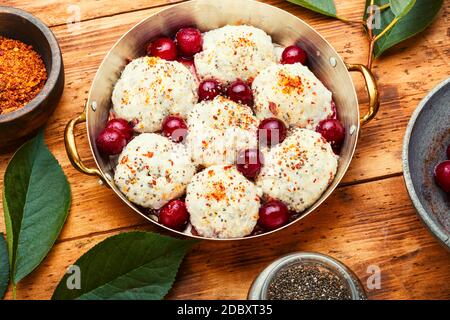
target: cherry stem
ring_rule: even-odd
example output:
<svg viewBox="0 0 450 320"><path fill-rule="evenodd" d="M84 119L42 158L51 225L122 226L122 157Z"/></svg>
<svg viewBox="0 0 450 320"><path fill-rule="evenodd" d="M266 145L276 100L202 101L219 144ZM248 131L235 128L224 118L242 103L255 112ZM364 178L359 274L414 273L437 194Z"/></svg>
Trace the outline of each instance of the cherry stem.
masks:
<svg viewBox="0 0 450 320"><path fill-rule="evenodd" d="M373 55L375 44L373 32L373 26L371 25L366 21L366 26L368 30L369 45L369 49L367 66L369 70L371 70L373 62ZM373 18L375 13L374 8L374 0L371 0L370 5L371 10L370 11L369 15L368 20L371 24L373 22Z"/></svg>

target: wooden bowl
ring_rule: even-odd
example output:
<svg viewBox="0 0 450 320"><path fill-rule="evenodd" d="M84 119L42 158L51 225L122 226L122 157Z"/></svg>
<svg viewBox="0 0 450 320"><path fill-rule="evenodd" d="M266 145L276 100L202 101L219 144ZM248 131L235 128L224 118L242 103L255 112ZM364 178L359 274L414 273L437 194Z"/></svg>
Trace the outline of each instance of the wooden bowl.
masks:
<svg viewBox="0 0 450 320"><path fill-rule="evenodd" d="M57 41L54 35L46 25L34 16L24 11L10 7L6 7L0 6L0 35L9 38L15 39L33 46L33 49L40 54L46 66L48 79L39 94L25 106L15 111L0 116L0 150L10 147L19 143L36 132L47 120L56 108L62 94L64 86L64 70L61 52Z"/></svg>
<svg viewBox="0 0 450 320"><path fill-rule="evenodd" d="M450 196L440 189L434 181L434 167L439 163L446 160L446 149L450 142L450 78L448 78L431 91L421 102L411 118L405 135L403 149L403 166L405 182L410 196L419 216L430 231L450 250Z"/></svg>

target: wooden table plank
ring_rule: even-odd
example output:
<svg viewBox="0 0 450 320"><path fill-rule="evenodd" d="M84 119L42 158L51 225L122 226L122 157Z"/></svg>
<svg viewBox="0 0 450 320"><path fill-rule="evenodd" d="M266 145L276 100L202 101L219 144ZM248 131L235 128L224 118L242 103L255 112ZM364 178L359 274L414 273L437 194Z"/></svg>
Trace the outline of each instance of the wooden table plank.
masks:
<svg viewBox="0 0 450 320"><path fill-rule="evenodd" d="M407 197L402 177L395 177L379 181L341 188L314 214L297 224L282 232L263 238L238 242L218 242L204 241L197 245L188 255L182 266L175 286L169 297L175 299L244 299L254 277L271 261L282 255L296 251L315 251L328 254L342 261L354 270L365 286L368 276L367 270L370 265L377 265L381 270L381 289L368 291L369 297L377 299L413 299L450 298L450 253L429 234L418 219ZM18 298L29 299L46 299L50 297L53 290L69 265L95 244L116 232L112 232L58 243L41 266L18 286ZM154 230L150 226L139 229ZM7 297L11 297L11 291Z"/></svg>
<svg viewBox="0 0 450 320"><path fill-rule="evenodd" d="M112 16L117 14L158 7L181 2L183 0L143 0L123 1L97 0L74 0L70 1L50 0L28 1L30 0L7 0L6 5L23 9L35 15L48 25L51 26L71 24L75 21L82 21L91 20L107 16Z"/></svg>
<svg viewBox="0 0 450 320"><path fill-rule="evenodd" d="M62 25L53 28L62 48L66 69L66 86L63 98L57 110L50 120L46 132L46 140L50 148L62 165L72 186L73 202L71 213L55 251L50 258L56 269L45 267L22 286L25 292L33 293L33 297L48 297L53 288L43 288L42 275L52 274L54 285L62 273L67 261L74 261L84 250L77 247L84 243L95 243L109 234L144 224L145 220L132 213L128 207L121 203L111 190L98 185L96 179L84 176L71 167L64 151L62 135L66 122L80 111L97 68L105 54L116 40L134 24L160 8L147 9L110 16L115 13L130 11L117 0L114 6L103 11L93 10L92 16L82 23L80 29L75 31ZM361 183L382 177L401 174L401 144L406 123L419 100L436 84L450 74L449 55L448 13L450 9L450 0L446 1L438 21L420 38L415 38L396 48L387 56L376 62L374 69L379 80L382 97L382 108L376 120L363 129L354 160L344 180L348 184ZM385 201L401 200L411 218L403 220L405 224L389 226L391 233L407 233L413 242L402 239L403 246L388 254L381 248L371 247L366 256L353 252L354 247L346 247L344 239L339 240L343 256L337 255L354 268L355 257L365 262L376 258L389 266L392 253L399 257L410 254L416 256L405 259L417 264L418 268L412 269L412 263L407 267L409 276L418 271L422 283L416 283L403 277L391 276L385 293L375 292L373 297L438 297L448 296L449 287L437 291L432 282L425 279L448 279L448 274L439 270L439 266L449 262L448 256L417 222L402 184L398 187L393 181L401 182L401 178L392 178L379 181L386 188L399 188L396 197L385 199L385 194L378 191L379 200L370 202L375 209L378 203L383 213L373 214L386 223L397 216L397 207L390 208ZM272 0L267 1L297 15L309 23L330 41L347 62L365 62L367 50L363 30L312 13L280 0ZM319 245L291 245L294 240L285 242L276 238L264 241L266 246L275 241L277 249L268 256L263 252L249 252L246 245L228 244L226 248L208 243L200 245L198 255L188 259L186 270L194 270L189 261L198 263L217 247L232 255L232 248L237 248L244 254L255 258L256 267L250 266L247 274L238 273L245 285L250 281L257 269L285 250L314 250L333 253L330 247L330 240L321 239L307 226L316 226L312 217L306 220L307 225L293 227L302 231L303 240L318 239ZM354 8L362 8L362 0L352 2L341 0L337 4L343 15L355 19L361 14ZM53 12L37 7L33 9L34 2L16 1L18 5L51 19ZM351 241L363 241L360 247L365 249L373 241L380 246L380 239L361 240L356 237L367 237L361 228L359 236L344 229ZM90 157L84 128L79 129L80 151L86 158ZM345 204L347 212L337 223L347 223L350 230L355 212L350 204ZM354 76L362 104L367 102L360 76ZM0 185L9 158L10 154L0 155ZM172 298L185 297L189 291L181 283L176 287ZM200 288L199 297L212 297L220 294L219 290ZM224 290L228 297L244 297L248 286L233 293L230 288ZM220 268L209 275L200 269L204 276L218 278L209 282L222 281ZM184 274L181 282L195 289L195 280ZM338 193L342 194L344 190L360 190L372 183L341 188ZM426 263L431 261L433 270L429 277L423 274L427 269ZM298 233L288 231L280 233L283 237L298 237ZM324 223L319 235L325 234L335 244ZM420 289L417 294L406 292L406 288L415 289L418 285ZM58 13L63 16L58 0L46 0L59 6ZM340 210L339 202L334 195L332 202L335 207ZM418 254L413 254L419 246L428 248ZM4 231L4 222L0 213L0 231ZM358 209L371 212L371 206ZM37 290L34 281L42 284ZM148 8L156 3L148 1ZM359 276L365 270L359 269ZM397 293L387 292L395 289ZM147 2L138 2L145 6ZM333 214L330 219L338 217Z"/></svg>
<svg viewBox="0 0 450 320"><path fill-rule="evenodd" d="M379 79L382 102L382 108L376 120L365 128L360 140L355 160L344 181L351 182L375 178L380 175L400 174L401 170L401 161L400 152L404 129L411 113L421 98L435 85L449 74L450 67L447 59L442 58L448 55L446 41L442 42L442 37L447 38L444 14L448 9L448 4L440 19L426 35L432 40L441 39L431 51L427 47L427 43L412 45L406 49L401 48L395 53L382 60L382 64L374 66ZM64 122L55 124L62 129L70 110L71 116L80 110L76 107L82 105L97 67L104 55L118 38L135 23L154 11L154 9L130 13L83 23L80 31L72 32L64 26L54 28L63 49L67 70L68 85L64 96L70 96L70 104L62 103L59 108L64 115L60 119ZM278 5L312 23L337 49L348 62L365 62L366 46L363 31L359 28L355 28L337 21L326 19L285 2L273 1ZM354 77L363 106L367 99L360 76ZM60 147L62 142L59 132L50 127L49 131L56 132L58 138L55 143ZM351 34L350 41L342 38L342 34ZM79 64L79 56L83 57L83 65ZM365 161L359 159L374 159L375 161ZM59 121L57 114L53 120ZM380 157L386 161L376 161ZM76 87L70 85L75 83Z"/></svg>
<svg viewBox="0 0 450 320"><path fill-rule="evenodd" d="M110 190L97 186L97 181L91 177L85 177L72 168L65 154L63 140L63 129L68 120L80 112L96 70L105 54L117 39L133 25L161 8L155 8L82 22L82 28L77 32L62 26L52 28L60 41L66 67L66 86L63 98L57 110L50 120L47 129L47 142L50 148L62 165L71 183L74 196L72 210L68 223L61 236L66 239L143 223L143 219L134 214L125 205L121 204ZM385 58L375 66L380 85L382 97L382 105L379 117L363 129L355 157L343 182L350 183L374 179L380 176L401 174L401 146L404 130L410 115L419 101L431 87L448 74L450 70L447 60L441 58L446 48L446 43L436 43L433 51L439 52L427 58L425 44L413 45ZM365 53L363 32L359 29L309 12L283 1L273 1L279 6L309 21L315 27L335 46L345 59L352 62L363 61ZM431 41L439 41L446 26L442 18L436 22L427 34ZM79 127L79 135L80 151L87 159L91 158L85 134L85 128ZM0 155L0 183L8 160L11 154ZM367 100L359 75L355 80L363 103ZM109 203L115 203L114 210L110 210ZM100 206L92 207L93 203L100 202ZM348 34L347 40L342 38L343 33ZM3 218L0 224L1 231L4 227ZM450 1L446 1L447 9ZM416 83L418 79L422 82Z"/></svg>
<svg viewBox="0 0 450 320"><path fill-rule="evenodd" d="M79 20L83 21L96 19L107 16L116 15L123 13L158 7L183 2L183 0L145 0L123 1L97 0L93 1L85 0L74 0L70 1L52 0L42 0L38 1L22 0L1 0L0 5L5 5L20 8L34 14L49 26L54 26L72 23L73 19L79 14ZM362 15L365 0L356 0L352 1L338 1L338 13L351 19L359 19ZM277 4L278 1L269 0L268 3Z"/></svg>

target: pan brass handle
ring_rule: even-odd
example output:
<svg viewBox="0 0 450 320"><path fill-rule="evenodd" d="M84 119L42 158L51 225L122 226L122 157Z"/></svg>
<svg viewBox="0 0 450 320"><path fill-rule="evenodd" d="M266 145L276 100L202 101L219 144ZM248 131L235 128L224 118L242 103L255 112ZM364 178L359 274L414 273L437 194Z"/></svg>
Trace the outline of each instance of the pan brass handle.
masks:
<svg viewBox="0 0 450 320"><path fill-rule="evenodd" d="M76 125L82 123L86 122L86 110L84 110L79 116L69 121L65 128L64 137L65 146L68 157L70 161L74 168L83 173L89 175L99 177L107 186L105 179L100 171L96 168L89 168L85 166L82 160L79 155L75 140L75 136L74 131Z"/></svg>
<svg viewBox="0 0 450 320"><path fill-rule="evenodd" d="M360 72L363 76L365 80L368 93L369 97L369 109L367 113L360 118L361 125L364 125L371 121L376 115L379 109L379 95L377 83L373 74L366 66L359 64L346 64L347 68L349 72L355 71Z"/></svg>

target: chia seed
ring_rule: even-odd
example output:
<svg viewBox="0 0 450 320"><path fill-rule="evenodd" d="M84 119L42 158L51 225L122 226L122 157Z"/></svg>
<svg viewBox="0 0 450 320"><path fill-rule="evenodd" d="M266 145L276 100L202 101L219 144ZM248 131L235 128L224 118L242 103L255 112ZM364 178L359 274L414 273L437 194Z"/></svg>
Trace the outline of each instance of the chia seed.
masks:
<svg viewBox="0 0 450 320"><path fill-rule="evenodd" d="M350 289L346 281L341 277L324 266L316 264L294 263L284 267L277 272L268 287L267 296L267 300L352 300L352 295Z"/></svg>

